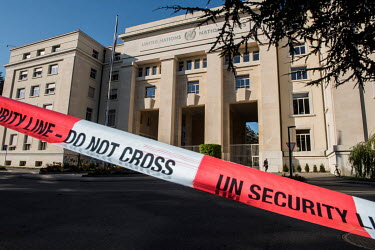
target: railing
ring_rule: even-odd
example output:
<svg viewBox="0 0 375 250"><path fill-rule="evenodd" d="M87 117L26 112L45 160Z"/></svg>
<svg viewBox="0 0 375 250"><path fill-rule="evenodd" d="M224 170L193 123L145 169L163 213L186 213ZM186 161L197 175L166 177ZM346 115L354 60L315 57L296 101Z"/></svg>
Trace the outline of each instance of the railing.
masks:
<svg viewBox="0 0 375 250"><path fill-rule="evenodd" d="M196 152L200 153L199 152L199 145L192 145L188 146L181 146L181 148L182 148Z"/></svg>
<svg viewBox="0 0 375 250"><path fill-rule="evenodd" d="M259 169L259 144L231 144L230 147L230 157L231 161L240 164L252 167L258 169Z"/></svg>

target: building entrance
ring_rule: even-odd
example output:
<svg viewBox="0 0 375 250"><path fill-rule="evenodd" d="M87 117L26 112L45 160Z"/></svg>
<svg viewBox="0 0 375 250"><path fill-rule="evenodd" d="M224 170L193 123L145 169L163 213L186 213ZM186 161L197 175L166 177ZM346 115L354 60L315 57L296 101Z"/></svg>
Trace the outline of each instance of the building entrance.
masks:
<svg viewBox="0 0 375 250"><path fill-rule="evenodd" d="M258 123L258 109L257 102L250 102L248 103L240 103L230 104L230 160L233 162L252 167L259 169L259 146Z"/></svg>
<svg viewBox="0 0 375 250"><path fill-rule="evenodd" d="M194 107L182 108L181 139L181 147L197 152L199 152L199 145L204 143L205 115L205 109L204 105L199 107Z"/></svg>
<svg viewBox="0 0 375 250"><path fill-rule="evenodd" d="M158 140L158 132L159 114L159 110L150 110L152 111L146 110L148 111L139 111L137 131L137 134L151 139Z"/></svg>

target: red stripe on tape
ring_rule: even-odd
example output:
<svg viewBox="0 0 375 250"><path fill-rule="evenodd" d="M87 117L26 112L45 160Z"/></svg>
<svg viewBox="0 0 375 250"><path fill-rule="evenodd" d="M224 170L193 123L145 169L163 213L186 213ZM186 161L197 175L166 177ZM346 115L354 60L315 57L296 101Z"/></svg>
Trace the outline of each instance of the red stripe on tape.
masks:
<svg viewBox="0 0 375 250"><path fill-rule="evenodd" d="M247 204L256 207L302 220L368 237L371 237L359 223L356 215L357 211L352 196L340 193L322 188L257 170L241 165L225 161L208 156L204 156L199 167L196 177L193 183L194 188Z"/></svg>
<svg viewBox="0 0 375 250"><path fill-rule="evenodd" d="M65 140L74 124L81 119L62 114L54 111L42 108L10 99L4 97L0 97L0 125L7 127L25 134L50 143L59 143Z"/></svg>

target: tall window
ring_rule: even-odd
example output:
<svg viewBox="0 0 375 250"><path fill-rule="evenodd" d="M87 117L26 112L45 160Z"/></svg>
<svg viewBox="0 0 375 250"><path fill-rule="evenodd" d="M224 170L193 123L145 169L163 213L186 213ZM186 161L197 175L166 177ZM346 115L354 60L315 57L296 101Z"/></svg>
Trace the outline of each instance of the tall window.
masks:
<svg viewBox="0 0 375 250"><path fill-rule="evenodd" d="M119 71L113 71L112 76L112 81L118 81L119 79Z"/></svg>
<svg viewBox="0 0 375 250"><path fill-rule="evenodd" d="M246 76L237 76L235 80L236 80L236 89L245 88L250 88L250 79L249 75L244 75Z"/></svg>
<svg viewBox="0 0 375 250"><path fill-rule="evenodd" d="M95 50L93 50L92 55L92 57L98 59L99 55L99 52Z"/></svg>
<svg viewBox="0 0 375 250"><path fill-rule="evenodd" d="M54 94L55 92L55 83L47 83L46 86L45 90L45 94Z"/></svg>
<svg viewBox="0 0 375 250"><path fill-rule="evenodd" d="M259 59L259 51L254 51L253 54L253 61L258 61Z"/></svg>
<svg viewBox="0 0 375 250"><path fill-rule="evenodd" d="M150 74L150 67L146 67L145 70L145 76L149 76Z"/></svg>
<svg viewBox="0 0 375 250"><path fill-rule="evenodd" d="M244 62L249 62L250 61L250 57L248 52L246 53L244 53L243 58Z"/></svg>
<svg viewBox="0 0 375 250"><path fill-rule="evenodd" d="M292 80L297 80L306 79L308 78L307 74L306 67L300 67L296 68L292 68L291 71L291 76Z"/></svg>
<svg viewBox="0 0 375 250"><path fill-rule="evenodd" d="M32 137L27 135L24 136L24 141L23 150L30 150L32 141Z"/></svg>
<svg viewBox="0 0 375 250"><path fill-rule="evenodd" d="M298 94L293 94L293 112L295 115L306 114L310 114L309 99L309 93L302 93Z"/></svg>
<svg viewBox="0 0 375 250"><path fill-rule="evenodd" d="M158 67L154 66L152 68L152 75L156 75L157 73L157 68Z"/></svg>
<svg viewBox="0 0 375 250"><path fill-rule="evenodd" d="M198 59L196 59L194 65L195 63L194 67L195 69L199 69L200 67L200 60Z"/></svg>
<svg viewBox="0 0 375 250"><path fill-rule="evenodd" d="M235 54L233 60L234 63L240 63L240 54Z"/></svg>
<svg viewBox="0 0 375 250"><path fill-rule="evenodd" d="M17 89L16 96L16 98L25 98L25 88L19 88L21 89Z"/></svg>
<svg viewBox="0 0 375 250"><path fill-rule="evenodd" d="M178 71L184 71L184 62L182 61L180 61L178 67Z"/></svg>
<svg viewBox="0 0 375 250"><path fill-rule="evenodd" d="M295 44L294 46L293 44L293 49L294 50L290 51L290 55L301 55L306 53L306 51L305 44Z"/></svg>
<svg viewBox="0 0 375 250"><path fill-rule="evenodd" d="M309 129L305 129L303 130L296 130L296 134L297 146L298 147L300 151L311 151L310 131Z"/></svg>
<svg viewBox="0 0 375 250"><path fill-rule="evenodd" d="M121 60L121 53L117 53L116 51L114 60L116 61Z"/></svg>
<svg viewBox="0 0 375 250"><path fill-rule="evenodd" d="M116 110L112 109L113 110L109 110L108 113L108 118L107 125L110 126L115 126L116 112Z"/></svg>
<svg viewBox="0 0 375 250"><path fill-rule="evenodd" d="M58 65L56 64L54 65L50 65L49 68L49 74L58 74Z"/></svg>
<svg viewBox="0 0 375 250"><path fill-rule="evenodd" d="M95 98L95 88L89 86L88 93L88 97L93 98Z"/></svg>
<svg viewBox="0 0 375 250"><path fill-rule="evenodd" d="M152 87L146 87L145 92L145 98L155 98L155 94L156 88L155 86L150 86Z"/></svg>
<svg viewBox="0 0 375 250"><path fill-rule="evenodd" d="M139 68L138 71L138 77L142 77L143 75L143 68Z"/></svg>
<svg viewBox="0 0 375 250"><path fill-rule="evenodd" d="M195 81L193 82L188 82L187 87L187 93L192 93L199 94L199 81Z"/></svg>
<svg viewBox="0 0 375 250"><path fill-rule="evenodd" d="M27 80L28 78L28 71L21 71L20 74L19 80Z"/></svg>
<svg viewBox="0 0 375 250"><path fill-rule="evenodd" d="M15 147L17 145L17 141L18 135L16 134L11 134L10 136L9 147Z"/></svg>
<svg viewBox="0 0 375 250"><path fill-rule="evenodd" d="M47 146L47 143L43 141L39 140L41 141L39 141L38 150L46 150Z"/></svg>
<svg viewBox="0 0 375 250"><path fill-rule="evenodd" d="M92 121L92 119L93 109L89 108L87 108L86 111L86 120L91 121Z"/></svg>
<svg viewBox="0 0 375 250"><path fill-rule="evenodd" d="M187 70L191 70L192 68L192 61L190 60L189 59L186 63L186 68Z"/></svg>
<svg viewBox="0 0 375 250"><path fill-rule="evenodd" d="M41 49L37 51L37 56L40 56L45 55L45 49Z"/></svg>
<svg viewBox="0 0 375 250"><path fill-rule="evenodd" d="M110 98L109 96L110 100L116 100L117 98L117 89L111 89L110 92Z"/></svg>
<svg viewBox="0 0 375 250"><path fill-rule="evenodd" d="M96 70L92 68L91 67L90 73L90 77L94 79L96 79L97 70Z"/></svg>
<svg viewBox="0 0 375 250"><path fill-rule="evenodd" d="M40 68L35 68L34 71L33 77L40 78L38 77L42 77L42 67L38 67Z"/></svg>
<svg viewBox="0 0 375 250"><path fill-rule="evenodd" d="M30 96L35 97L35 96L39 96L39 92L40 88L39 86L33 86L31 87Z"/></svg>
<svg viewBox="0 0 375 250"><path fill-rule="evenodd" d="M60 51L60 45L56 45L52 47L52 52L56 52Z"/></svg>
<svg viewBox="0 0 375 250"><path fill-rule="evenodd" d="M207 68L207 60L205 57L203 60L203 68Z"/></svg>

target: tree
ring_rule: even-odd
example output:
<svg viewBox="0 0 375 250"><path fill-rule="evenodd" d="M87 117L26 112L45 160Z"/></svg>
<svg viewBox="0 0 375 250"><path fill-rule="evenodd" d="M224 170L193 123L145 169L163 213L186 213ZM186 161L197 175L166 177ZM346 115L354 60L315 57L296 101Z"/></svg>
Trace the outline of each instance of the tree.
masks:
<svg viewBox="0 0 375 250"><path fill-rule="evenodd" d="M5 81L3 75L2 77L2 72L0 72L0 94L1 96L3 91L4 81Z"/></svg>
<svg viewBox="0 0 375 250"><path fill-rule="evenodd" d="M197 7L186 7L177 5L164 7L166 9L171 9L176 13L182 11L187 14L199 11L202 12L199 25L222 22L220 26L220 33L211 47L211 51L221 51L221 55L228 58L229 68L235 72L233 61L233 56L238 53L240 46L246 46L252 40L262 44L262 37L266 35L269 45L289 47L290 52L294 52L293 45L302 41L310 44L311 50L305 56L305 60L312 55L320 55L320 67L308 68L307 71L317 71L322 73L320 78L309 83L309 85L324 83L333 80L336 87L349 81L354 81L359 87L363 87L365 83L374 79L375 75L375 64L373 52L375 51L375 0L360 0L356 1L348 0L269 0L257 1L235 0L223 0L224 4L220 7L212 9ZM241 27L246 23L250 23L249 32L245 35L236 35L234 27ZM320 54L322 49L326 49L326 53ZM207 0L207 5L211 2Z"/></svg>
<svg viewBox="0 0 375 250"><path fill-rule="evenodd" d="M248 126L246 126L246 130L245 134L246 138L246 144L258 144L259 142L259 137L258 133L254 133L256 132L250 128L252 127Z"/></svg>

